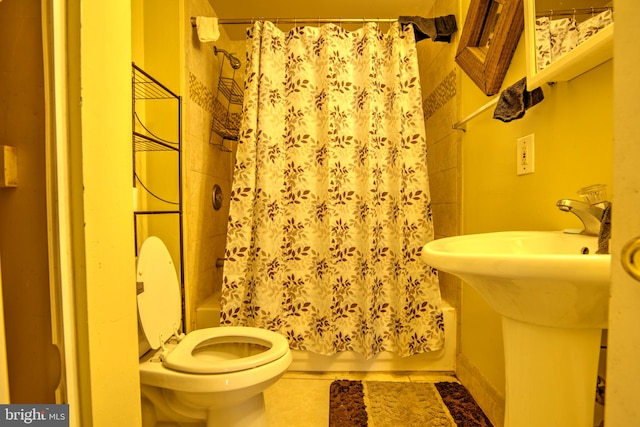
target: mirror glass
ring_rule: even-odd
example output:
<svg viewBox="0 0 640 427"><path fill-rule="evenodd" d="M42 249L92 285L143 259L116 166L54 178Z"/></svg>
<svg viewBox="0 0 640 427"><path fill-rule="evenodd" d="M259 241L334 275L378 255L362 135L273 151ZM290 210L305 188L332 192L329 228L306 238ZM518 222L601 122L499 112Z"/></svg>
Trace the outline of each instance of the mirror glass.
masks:
<svg viewBox="0 0 640 427"><path fill-rule="evenodd" d="M477 48L482 51L485 56L493 39L495 33L496 25L499 19L500 15L502 11L502 4L496 1L492 1L487 13L487 14Z"/></svg>
<svg viewBox="0 0 640 427"><path fill-rule="evenodd" d="M535 0L535 16L536 72L541 71L583 43L603 29L613 23L613 0Z"/></svg>

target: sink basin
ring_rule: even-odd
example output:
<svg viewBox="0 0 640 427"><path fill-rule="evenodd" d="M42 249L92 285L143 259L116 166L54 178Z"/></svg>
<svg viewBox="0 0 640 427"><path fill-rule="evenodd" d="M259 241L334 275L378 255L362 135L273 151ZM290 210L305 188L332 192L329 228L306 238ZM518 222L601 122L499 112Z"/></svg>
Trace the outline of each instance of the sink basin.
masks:
<svg viewBox="0 0 640 427"><path fill-rule="evenodd" d="M438 269L458 276L480 293L491 307L501 315L520 321L551 327L606 328L608 315L610 255L596 255L597 237L551 231L511 231L459 236L440 239L429 243L423 247L422 256L426 263Z"/></svg>
<svg viewBox="0 0 640 427"><path fill-rule="evenodd" d="M421 254L428 265L458 276L478 292L495 311L501 315L505 358L505 427L534 427L547 426L570 427L593 427L594 402L602 329L607 327L609 289L610 255L596 255L597 237L557 232L520 231L516 232L500 232L443 238L426 244Z"/></svg>

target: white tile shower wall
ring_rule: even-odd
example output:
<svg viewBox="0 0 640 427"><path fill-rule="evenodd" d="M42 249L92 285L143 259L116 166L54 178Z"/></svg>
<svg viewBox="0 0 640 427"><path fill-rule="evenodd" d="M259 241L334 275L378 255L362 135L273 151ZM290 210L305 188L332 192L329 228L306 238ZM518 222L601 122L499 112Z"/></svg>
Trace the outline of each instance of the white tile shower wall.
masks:
<svg viewBox="0 0 640 427"><path fill-rule="evenodd" d="M244 41L237 42L229 40L223 27L219 41L211 43L200 43L195 30L188 21L193 16L217 16L208 0L187 0L185 4L185 76L187 91L184 101L185 142L184 147L184 218L185 286L186 327L188 332L196 328L196 308L209 297L220 290L222 279L222 270L216 267L216 258L224 258L224 253L233 163L233 153L221 151L216 145L222 142L217 135L211 135L212 105L219 77L222 55L214 55L213 46L232 52L244 62ZM216 211L212 206L212 189L217 183L222 189L225 197L222 208ZM236 79L242 87L242 75L236 74ZM235 146L227 141L227 146Z"/></svg>
<svg viewBox="0 0 640 427"><path fill-rule="evenodd" d="M460 133L451 127L459 115L459 99L458 95L460 86L459 71L455 63L455 52L459 35L459 30L450 43L433 41L426 39L417 43L418 57L420 72L428 151L427 159L429 170L429 178L435 233L436 238L452 236L460 234L461 215L461 178ZM459 280L449 275L440 273L440 284L442 297L454 307L459 310L461 286ZM437 0L427 16L441 16L451 14L459 16L457 2Z"/></svg>
<svg viewBox="0 0 640 427"><path fill-rule="evenodd" d="M435 239L439 238L460 235L461 228L461 133L451 128L460 115L460 71L455 62L455 55L460 29L453 36L451 43L434 42L429 39L418 42L417 46L422 90L422 94L428 150L427 157L435 234ZM460 312L462 286L460 280L446 273L440 273L439 278L442 298ZM452 2L445 0L437 0L427 16L441 16L453 14L460 20L459 2ZM461 316L456 316L456 339L458 352L460 347Z"/></svg>

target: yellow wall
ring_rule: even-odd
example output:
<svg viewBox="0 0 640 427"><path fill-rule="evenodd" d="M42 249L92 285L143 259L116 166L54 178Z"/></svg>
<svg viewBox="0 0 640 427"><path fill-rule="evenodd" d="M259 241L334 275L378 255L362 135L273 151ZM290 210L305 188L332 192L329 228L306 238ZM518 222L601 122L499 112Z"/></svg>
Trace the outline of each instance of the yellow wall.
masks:
<svg viewBox="0 0 640 427"><path fill-rule="evenodd" d="M492 118L492 108L469 122L462 138L462 172L463 234L508 230L559 230L567 228L579 228L581 224L573 215L561 212L554 205L560 198L578 198L576 192L579 188L596 183L606 184L611 195L613 124L613 95L612 60L568 82L560 82L553 86L543 85L545 100L527 111L522 119L506 123ZM474 290L465 284L463 290L461 352L499 392L504 392L504 362L500 319ZM530 134L535 134L535 173L528 175L516 176L516 139ZM462 72L462 117L473 111L490 100ZM525 76L524 34L518 46L503 85L503 90ZM469 0L463 0L462 10L467 11Z"/></svg>

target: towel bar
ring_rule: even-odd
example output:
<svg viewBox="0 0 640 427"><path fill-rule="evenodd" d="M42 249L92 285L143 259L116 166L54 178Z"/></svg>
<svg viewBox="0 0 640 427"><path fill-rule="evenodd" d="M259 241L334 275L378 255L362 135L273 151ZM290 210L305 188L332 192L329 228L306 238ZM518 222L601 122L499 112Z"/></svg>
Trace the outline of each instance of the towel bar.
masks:
<svg viewBox="0 0 640 427"><path fill-rule="evenodd" d="M496 97L467 116L461 120L452 125L452 128L458 130L466 131L466 126L464 126L466 123L488 109L495 105L499 101L499 96Z"/></svg>

